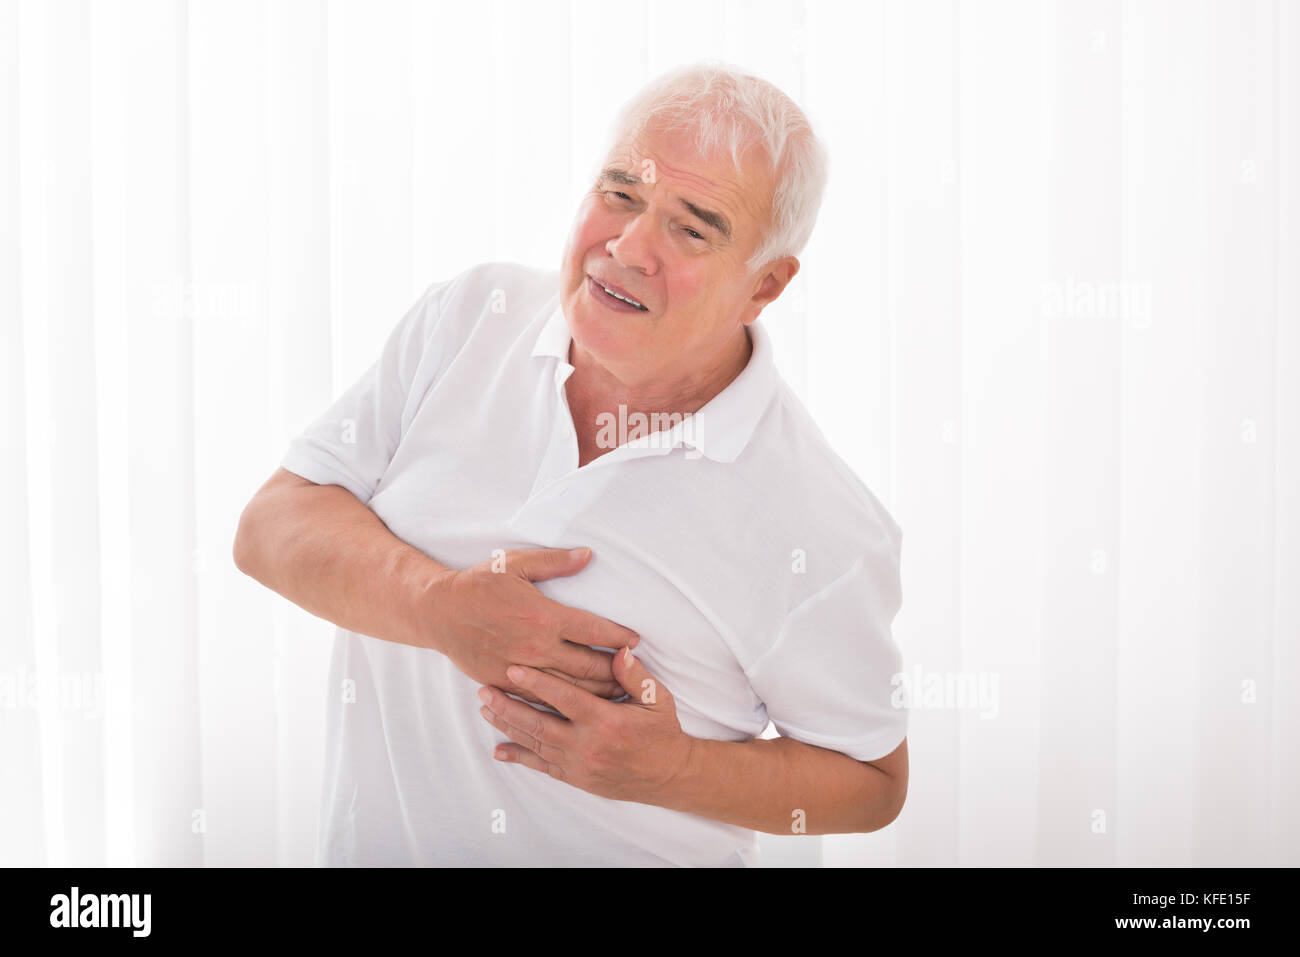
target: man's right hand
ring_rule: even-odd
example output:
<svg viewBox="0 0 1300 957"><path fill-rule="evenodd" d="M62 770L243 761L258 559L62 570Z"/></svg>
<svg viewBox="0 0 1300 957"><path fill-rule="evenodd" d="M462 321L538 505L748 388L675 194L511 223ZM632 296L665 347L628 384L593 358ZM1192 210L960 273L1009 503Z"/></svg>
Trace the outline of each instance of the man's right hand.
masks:
<svg viewBox="0 0 1300 957"><path fill-rule="evenodd" d="M429 591L433 607L421 611L437 630L430 642L469 677L538 704L542 701L515 685L506 676L506 667L515 663L546 671L603 698L618 698L625 693L612 674L612 653L594 649L635 647L640 638L635 632L594 614L558 603L542 595L531 583L580 572L590 560L590 550L575 558L567 548L517 549L464 570L448 570Z"/></svg>

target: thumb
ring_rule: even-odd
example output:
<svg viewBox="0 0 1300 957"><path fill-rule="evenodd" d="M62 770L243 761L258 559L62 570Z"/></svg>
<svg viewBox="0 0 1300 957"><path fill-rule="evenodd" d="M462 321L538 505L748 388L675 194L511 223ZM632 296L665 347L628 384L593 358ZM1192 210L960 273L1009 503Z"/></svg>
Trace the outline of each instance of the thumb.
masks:
<svg viewBox="0 0 1300 957"><path fill-rule="evenodd" d="M629 703L636 703L649 707L671 703L672 697L666 687L651 676L642 663L632 652L630 648L625 648L614 655L612 670L615 679L629 696Z"/></svg>
<svg viewBox="0 0 1300 957"><path fill-rule="evenodd" d="M529 549L507 556L508 560L513 557L514 561L509 563L520 576L530 582L544 581L555 577L575 574L584 567L590 558L592 552L588 547L570 549L561 548Z"/></svg>

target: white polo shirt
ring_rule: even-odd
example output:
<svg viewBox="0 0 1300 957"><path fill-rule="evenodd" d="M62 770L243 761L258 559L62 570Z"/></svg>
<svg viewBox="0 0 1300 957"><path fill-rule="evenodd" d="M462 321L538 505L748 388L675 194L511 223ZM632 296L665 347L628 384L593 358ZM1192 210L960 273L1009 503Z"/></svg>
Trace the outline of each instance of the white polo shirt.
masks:
<svg viewBox="0 0 1300 957"><path fill-rule="evenodd" d="M761 320L749 325L754 350L744 371L688 421L631 441L578 469L578 446L566 396L570 336L559 298L559 274L508 263L487 263L431 286L395 327L376 363L290 446L282 467L319 484L340 484L369 506L395 535L446 566L462 569L491 559L494 549L589 546L595 554L578 574L534 584L557 602L593 612L640 633L637 656L674 697L683 730L697 737L741 742L762 734L770 718L781 735L871 761L891 753L906 736L907 711L891 706L892 677L904 670L890 627L900 604L900 529L882 505L835 453L777 371ZM508 739L479 716L478 683L438 652L338 630L331 667L319 863L326 865L637 865L752 866L758 863L757 832L700 816L595 796L523 765L494 761L492 748Z"/></svg>

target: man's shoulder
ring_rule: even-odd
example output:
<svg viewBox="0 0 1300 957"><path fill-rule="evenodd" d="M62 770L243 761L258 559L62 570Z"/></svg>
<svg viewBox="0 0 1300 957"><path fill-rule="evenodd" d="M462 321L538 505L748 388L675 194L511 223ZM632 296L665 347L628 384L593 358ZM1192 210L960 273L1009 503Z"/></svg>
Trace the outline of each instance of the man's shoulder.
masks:
<svg viewBox="0 0 1300 957"><path fill-rule="evenodd" d="M473 265L448 278L436 280L426 287L419 303L430 319L424 346L443 354L454 354L479 335L490 330L492 337L518 335L544 311L549 312L557 300L558 272L509 261L489 261Z"/></svg>
<svg viewBox="0 0 1300 957"><path fill-rule="evenodd" d="M800 511L803 520L812 522L829 536L857 543L857 548L867 541L884 542L896 552L901 544L901 527L881 500L832 444L804 404L784 379L778 379L775 397L766 420L765 455L773 486L781 485L781 497Z"/></svg>
<svg viewBox="0 0 1300 957"><path fill-rule="evenodd" d="M499 260L478 263L463 270L449 279L434 281L426 292L439 295L444 310L475 313L486 310L509 308L511 298L520 298L520 305L529 301L543 302L558 291L558 272L516 262Z"/></svg>

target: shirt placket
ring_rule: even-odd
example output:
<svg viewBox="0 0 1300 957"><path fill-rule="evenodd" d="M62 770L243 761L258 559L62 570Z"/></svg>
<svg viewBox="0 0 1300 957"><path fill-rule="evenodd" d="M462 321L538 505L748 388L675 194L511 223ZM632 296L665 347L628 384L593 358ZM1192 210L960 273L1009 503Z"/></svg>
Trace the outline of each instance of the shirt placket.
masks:
<svg viewBox="0 0 1300 957"><path fill-rule="evenodd" d="M556 400L555 413L550 424L551 433L545 454L529 496L530 502L596 470L610 468L625 460L663 451L649 446L643 441L627 443L602 455L582 468L578 467L578 443L564 386L575 367L561 360L555 371L555 386Z"/></svg>

